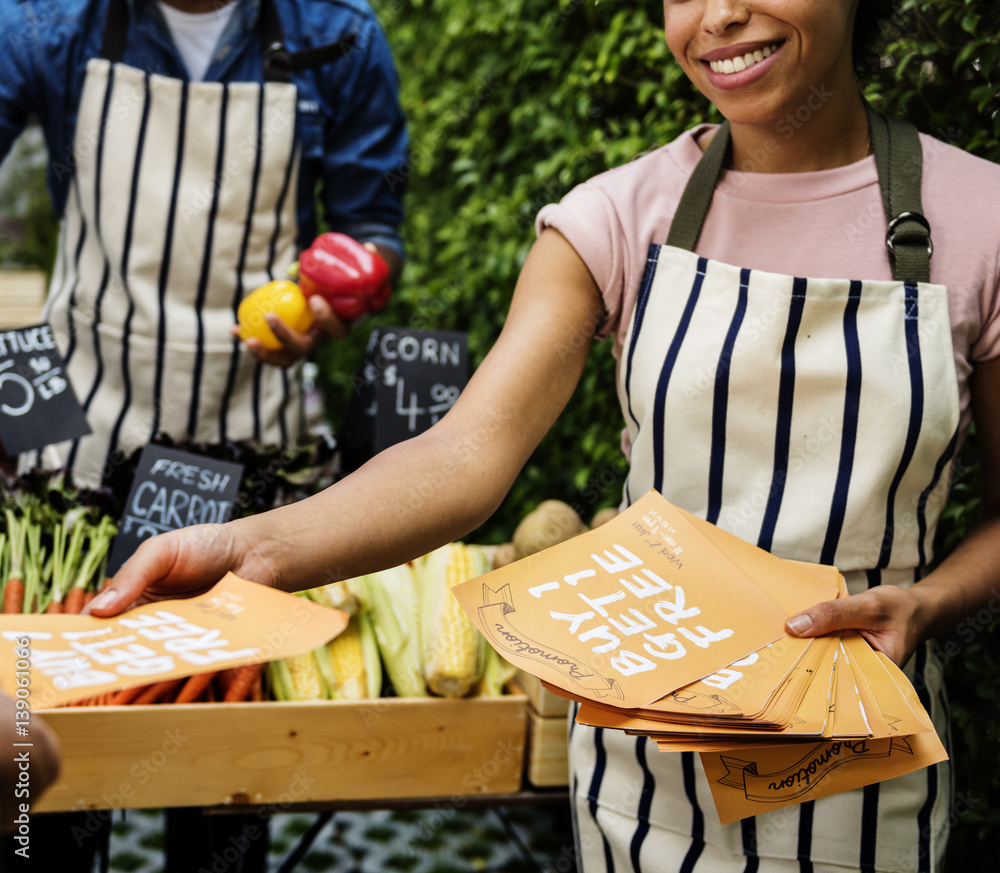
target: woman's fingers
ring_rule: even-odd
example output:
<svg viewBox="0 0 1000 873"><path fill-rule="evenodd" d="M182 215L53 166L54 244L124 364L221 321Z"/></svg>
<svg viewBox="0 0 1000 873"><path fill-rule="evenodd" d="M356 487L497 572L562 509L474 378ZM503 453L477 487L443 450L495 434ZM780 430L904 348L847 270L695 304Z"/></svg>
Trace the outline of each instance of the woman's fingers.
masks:
<svg viewBox="0 0 1000 873"><path fill-rule="evenodd" d="M885 654L901 666L913 651L921 637L918 619L918 603L908 590L891 586L880 586L856 595L820 603L789 618L785 626L788 633L803 637L815 637L843 630L857 630L872 646Z"/></svg>
<svg viewBox="0 0 1000 873"><path fill-rule="evenodd" d="M203 592L220 580L228 571L238 569L230 525L200 525L160 534L144 542L115 575L108 587L82 611L102 618L116 615L133 605L157 600L187 598Z"/></svg>

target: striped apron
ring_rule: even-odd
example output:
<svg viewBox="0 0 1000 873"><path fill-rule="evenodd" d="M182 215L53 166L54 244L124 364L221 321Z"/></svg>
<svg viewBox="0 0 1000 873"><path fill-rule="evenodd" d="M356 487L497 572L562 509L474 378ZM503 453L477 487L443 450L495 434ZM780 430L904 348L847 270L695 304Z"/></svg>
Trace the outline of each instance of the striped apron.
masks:
<svg viewBox="0 0 1000 873"><path fill-rule="evenodd" d="M229 332L240 301L251 290L284 273L297 256L296 198L298 159L295 138L296 87L288 82L234 83L187 82L138 70L104 57L88 62L75 137L75 174L62 225L56 265L45 312L66 361L68 373L94 433L86 437L47 448L45 466L69 466L78 485L96 486L120 459L161 433L201 442L245 439L272 445L295 439L301 427L301 391L297 368L286 370L261 364Z"/></svg>
<svg viewBox="0 0 1000 873"><path fill-rule="evenodd" d="M881 583L907 587L922 576L947 490L948 473L958 438L959 400L945 287L922 282L809 279L739 268L671 245L652 245L619 366L618 390L633 448L624 506L654 487L676 504L781 557L834 564L844 571L851 594ZM820 873L827 871L937 871L944 850L952 789L949 762L874 785L721 826L699 758L691 753L662 753L647 739L570 723L571 785L579 860L585 871L666 871ZM937 663L923 645L906 668L941 735L947 741L947 711Z"/></svg>

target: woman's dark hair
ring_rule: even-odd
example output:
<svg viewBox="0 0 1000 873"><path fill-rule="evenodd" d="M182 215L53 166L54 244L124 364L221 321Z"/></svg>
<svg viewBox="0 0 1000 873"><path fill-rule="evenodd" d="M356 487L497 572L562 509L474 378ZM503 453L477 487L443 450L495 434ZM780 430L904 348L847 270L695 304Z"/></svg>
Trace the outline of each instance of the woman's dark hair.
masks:
<svg viewBox="0 0 1000 873"><path fill-rule="evenodd" d="M852 43L854 64L858 77L863 81L870 79L879 68L882 51L887 43L893 39L898 26L896 21L898 0L859 0L856 16Z"/></svg>

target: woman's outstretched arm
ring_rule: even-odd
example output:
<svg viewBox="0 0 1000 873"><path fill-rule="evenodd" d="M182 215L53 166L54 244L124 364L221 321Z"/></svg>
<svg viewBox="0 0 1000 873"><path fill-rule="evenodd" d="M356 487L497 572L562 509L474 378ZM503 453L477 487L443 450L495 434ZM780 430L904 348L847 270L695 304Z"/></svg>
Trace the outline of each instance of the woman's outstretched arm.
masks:
<svg viewBox="0 0 1000 873"><path fill-rule="evenodd" d="M308 588L401 564L472 531L494 513L527 459L563 409L578 383L595 329L603 314L603 303L595 282L578 254L558 232L548 229L534 243L519 278L502 333L450 412L427 432L385 450L354 473L312 498L259 515L220 525L197 526L163 534L146 541L116 575L105 595L91 603L90 612L100 616L116 614L133 602L191 596L207 589L229 571L248 579L290 591Z"/></svg>

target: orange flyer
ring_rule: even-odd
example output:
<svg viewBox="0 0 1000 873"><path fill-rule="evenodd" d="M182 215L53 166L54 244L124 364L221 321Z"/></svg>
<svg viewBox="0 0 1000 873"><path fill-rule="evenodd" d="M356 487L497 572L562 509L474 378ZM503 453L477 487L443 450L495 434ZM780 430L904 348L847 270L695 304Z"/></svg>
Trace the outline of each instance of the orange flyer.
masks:
<svg viewBox="0 0 1000 873"><path fill-rule="evenodd" d="M935 731L911 735L804 743L799 742L761 748L742 747L728 752L702 752L701 757L720 819L723 824L786 806L893 778L947 759L947 754Z"/></svg>
<svg viewBox="0 0 1000 873"><path fill-rule="evenodd" d="M784 621L790 613L707 536L704 528L653 490L614 519L597 528L452 589L469 616L494 647L516 666L578 697L626 708L642 707L758 651L784 634ZM803 567L776 560L768 563L767 588L804 591L795 604L800 609L830 597L830 584Z"/></svg>
<svg viewBox="0 0 1000 873"><path fill-rule="evenodd" d="M50 708L109 691L295 655L320 646L340 633L347 624L347 614L263 585L244 580L230 573L205 594L187 599L149 603L108 619L84 615L0 615L0 688L12 696L26 697L32 709Z"/></svg>

